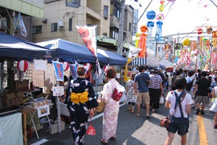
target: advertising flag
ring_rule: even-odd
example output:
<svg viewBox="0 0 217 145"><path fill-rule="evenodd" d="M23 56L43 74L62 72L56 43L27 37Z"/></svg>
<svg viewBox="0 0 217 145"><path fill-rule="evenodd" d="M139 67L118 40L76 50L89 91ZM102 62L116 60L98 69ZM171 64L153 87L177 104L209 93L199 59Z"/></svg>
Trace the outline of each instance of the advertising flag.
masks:
<svg viewBox="0 0 217 145"><path fill-rule="evenodd" d="M27 31L24 23L22 17L20 13L19 13L17 17L17 23L16 24L18 23L19 25L18 26L20 30L21 35L25 37L27 37ZM16 25L15 25L15 26L16 26Z"/></svg>
<svg viewBox="0 0 217 145"><path fill-rule="evenodd" d="M53 61L54 70L55 70L56 81L64 81L64 74L63 67L63 63L59 62Z"/></svg>
<svg viewBox="0 0 217 145"><path fill-rule="evenodd" d="M96 42L96 26L76 26L80 35L81 35L83 41L86 46L91 53L96 57L97 57Z"/></svg>

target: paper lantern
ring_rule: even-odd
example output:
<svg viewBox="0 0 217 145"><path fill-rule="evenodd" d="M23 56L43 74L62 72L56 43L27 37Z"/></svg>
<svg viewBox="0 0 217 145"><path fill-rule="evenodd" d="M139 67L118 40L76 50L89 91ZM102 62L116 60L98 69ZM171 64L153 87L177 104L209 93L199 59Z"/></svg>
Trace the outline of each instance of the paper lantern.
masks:
<svg viewBox="0 0 217 145"><path fill-rule="evenodd" d="M155 11L151 10L152 11L148 11L146 17L147 15L147 19L152 20L156 17L156 15Z"/></svg>
<svg viewBox="0 0 217 145"><path fill-rule="evenodd" d="M190 44L190 40L187 38L188 39L184 39L183 44L185 46L189 46Z"/></svg>
<svg viewBox="0 0 217 145"><path fill-rule="evenodd" d="M203 31L200 27L198 30L197 28L197 32L199 35L203 33Z"/></svg>
<svg viewBox="0 0 217 145"><path fill-rule="evenodd" d="M211 34L212 32L212 28L213 27L209 26L206 28L207 34Z"/></svg>
<svg viewBox="0 0 217 145"><path fill-rule="evenodd" d="M69 67L69 63L67 62L63 62L63 70L66 71L67 71Z"/></svg>
<svg viewBox="0 0 217 145"><path fill-rule="evenodd" d="M29 66L29 62L26 60L20 60L22 61L18 61L17 66L18 70L22 72L24 72L28 70Z"/></svg>

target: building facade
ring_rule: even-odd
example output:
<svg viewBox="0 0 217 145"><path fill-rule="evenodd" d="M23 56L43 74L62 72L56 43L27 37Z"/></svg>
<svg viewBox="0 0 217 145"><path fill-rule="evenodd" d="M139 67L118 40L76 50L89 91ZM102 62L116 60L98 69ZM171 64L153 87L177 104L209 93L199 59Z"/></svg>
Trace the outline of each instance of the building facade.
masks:
<svg viewBox="0 0 217 145"><path fill-rule="evenodd" d="M70 41L75 43L84 44L77 30L76 26L93 25L97 25L97 35L105 35L105 36L109 34L110 10L109 12L110 6L110 0L42 0L33 0L35 1L28 0L33 3L45 9L45 15L43 19L44 20L35 18L33 20L33 42L39 42L59 38Z"/></svg>

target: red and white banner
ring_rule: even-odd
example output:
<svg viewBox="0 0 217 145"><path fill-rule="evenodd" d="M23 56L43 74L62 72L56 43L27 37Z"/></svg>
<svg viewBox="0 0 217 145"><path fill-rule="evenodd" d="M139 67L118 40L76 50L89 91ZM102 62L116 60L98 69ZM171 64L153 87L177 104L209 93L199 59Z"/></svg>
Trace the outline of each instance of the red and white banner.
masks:
<svg viewBox="0 0 217 145"><path fill-rule="evenodd" d="M86 46L92 54L96 57L97 57L96 42L96 26L76 26L80 35L81 35L83 41Z"/></svg>

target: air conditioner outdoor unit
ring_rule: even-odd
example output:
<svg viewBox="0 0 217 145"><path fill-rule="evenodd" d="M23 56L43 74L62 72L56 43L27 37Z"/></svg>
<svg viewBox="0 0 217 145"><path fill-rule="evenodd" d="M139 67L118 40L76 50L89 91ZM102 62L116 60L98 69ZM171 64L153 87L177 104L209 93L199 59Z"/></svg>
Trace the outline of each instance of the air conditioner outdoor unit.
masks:
<svg viewBox="0 0 217 145"><path fill-rule="evenodd" d="M64 27L64 23L63 19L59 19L58 23L58 27Z"/></svg>

